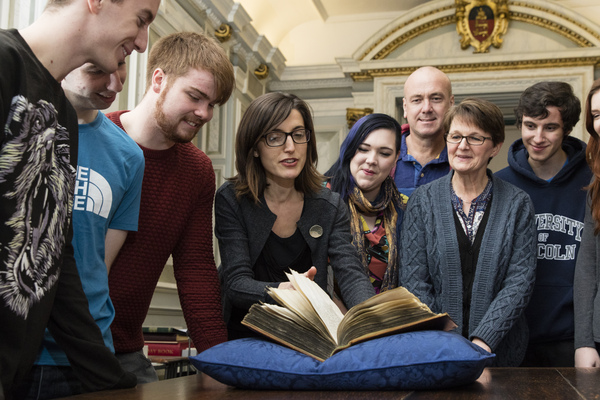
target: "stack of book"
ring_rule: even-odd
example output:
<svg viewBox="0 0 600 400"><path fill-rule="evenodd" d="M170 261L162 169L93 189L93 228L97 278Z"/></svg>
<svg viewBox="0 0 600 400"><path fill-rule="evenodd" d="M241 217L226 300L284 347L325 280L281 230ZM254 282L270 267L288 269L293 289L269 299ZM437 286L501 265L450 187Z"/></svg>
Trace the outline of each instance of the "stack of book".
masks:
<svg viewBox="0 0 600 400"><path fill-rule="evenodd" d="M196 355L196 350L187 333L187 329L181 329L169 327L143 327L143 332L145 345L148 347L148 356L178 356L183 357Z"/></svg>

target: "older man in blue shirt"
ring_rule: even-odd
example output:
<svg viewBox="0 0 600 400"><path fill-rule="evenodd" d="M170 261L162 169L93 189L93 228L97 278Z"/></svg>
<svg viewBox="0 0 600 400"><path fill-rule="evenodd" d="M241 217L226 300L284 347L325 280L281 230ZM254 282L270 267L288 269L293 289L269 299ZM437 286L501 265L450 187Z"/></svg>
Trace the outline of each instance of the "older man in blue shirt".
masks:
<svg viewBox="0 0 600 400"><path fill-rule="evenodd" d="M403 103L404 116L409 123L402 126L403 130L401 149L394 176L396 185L401 193L407 196L411 195L415 188L430 182L447 174L450 170L442 125L445 114L454 103L450 81L446 74L434 67L426 66L418 69L410 75L405 83Z"/></svg>

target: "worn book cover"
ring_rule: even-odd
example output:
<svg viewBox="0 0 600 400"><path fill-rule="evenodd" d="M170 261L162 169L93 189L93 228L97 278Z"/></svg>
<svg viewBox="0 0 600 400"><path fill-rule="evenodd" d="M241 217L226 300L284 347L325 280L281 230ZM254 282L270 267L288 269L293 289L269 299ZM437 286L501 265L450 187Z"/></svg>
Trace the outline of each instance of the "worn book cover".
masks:
<svg viewBox="0 0 600 400"><path fill-rule="evenodd" d="M280 305L262 303L253 305L242 322L246 326L280 343L317 359L323 361L335 353L356 343L391 334L419 330L452 330L457 326L446 313L438 314L434 313L415 296L402 286L379 294L353 307L344 315L326 293L314 282L293 270L288 277L296 290L268 288L270 296Z"/></svg>

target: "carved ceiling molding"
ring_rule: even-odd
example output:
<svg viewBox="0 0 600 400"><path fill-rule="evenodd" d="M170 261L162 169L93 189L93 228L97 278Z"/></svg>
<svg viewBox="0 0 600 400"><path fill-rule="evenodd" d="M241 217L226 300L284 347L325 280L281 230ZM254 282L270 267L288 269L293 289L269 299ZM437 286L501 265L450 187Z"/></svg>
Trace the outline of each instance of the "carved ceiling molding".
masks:
<svg viewBox="0 0 600 400"><path fill-rule="evenodd" d="M454 15L449 16L445 16L425 23L403 34L391 42L373 56L371 60L381 60L386 58L389 54L402 45L423 34L447 25L455 23L456 19Z"/></svg>
<svg viewBox="0 0 600 400"><path fill-rule="evenodd" d="M431 31L456 22L456 5L441 1L442 6L435 9L429 9L407 20L400 21L398 25L374 40L370 46L361 52L355 60L360 61L382 60L387 58L396 49L419 36ZM508 19L534 25L543 28L567 38L580 47L584 48L597 46L600 41L600 33L591 27L584 24L567 15L549 7L543 6L534 2L518 1L509 1L508 5L509 9ZM395 39L393 35L398 35Z"/></svg>
<svg viewBox="0 0 600 400"><path fill-rule="evenodd" d="M557 17L574 25L583 30L592 36L600 40L600 32L597 31L564 14L548 8L538 5L532 4L522 1L509 1L509 7L519 7L528 8L540 12L556 16ZM534 18L538 18L540 17L532 16ZM527 22L533 23L531 20Z"/></svg>
<svg viewBox="0 0 600 400"><path fill-rule="evenodd" d="M581 35L562 25L548 19L533 15L521 12L509 12L509 19L511 20L523 22L541 27L549 30L567 38L572 41L580 47L594 47L594 44Z"/></svg>
<svg viewBox="0 0 600 400"><path fill-rule="evenodd" d="M517 70L541 68L558 68L588 66L600 66L600 56L594 57L558 58L532 60L528 60L503 62L488 62L465 64L443 65L436 65L436 67L446 73L471 72L511 70ZM359 73L351 73L350 76L355 81L369 81L376 77L397 76L408 76L419 67L399 67L397 68L391 68L369 69Z"/></svg>
<svg viewBox="0 0 600 400"><path fill-rule="evenodd" d="M384 59L393 50L413 38L436 28L455 22L453 15L448 23L446 17L438 18L433 22L427 23L428 27L418 27L411 30L406 34L401 35L399 38L387 45L374 56L370 59ZM359 60L365 60L369 53L370 53L388 38L406 27L426 18L455 8L453 4L448 6L443 7L423 13L402 23L380 38L359 57ZM410 38L406 40L402 39L405 35ZM401 40L401 43L396 42Z"/></svg>
<svg viewBox="0 0 600 400"><path fill-rule="evenodd" d="M222 23L219 27L219 28L215 30L214 34L217 39L222 43L228 41L232 36L233 31L230 25L226 24L227 23Z"/></svg>
<svg viewBox="0 0 600 400"><path fill-rule="evenodd" d="M269 74L269 70L268 66L264 64L260 64L254 71L254 75L260 80L267 78Z"/></svg>
<svg viewBox="0 0 600 400"><path fill-rule="evenodd" d="M351 129L354 124L361 118L374 112L373 108L347 108L346 117L346 118L348 129Z"/></svg>
<svg viewBox="0 0 600 400"><path fill-rule="evenodd" d="M161 7L162 12L157 16L157 20L162 19L171 30L201 30L208 34L214 35L221 43L232 59L237 58L241 60L240 66L248 76L256 76L260 78L267 78L263 83L274 77L279 78L285 69L285 58L279 49L271 44L264 35L260 34L252 25L252 20L245 10L239 3L232 0L162 0ZM262 68L257 75L254 75L254 69L263 64L269 68L266 76ZM161 37L166 32L159 32Z"/></svg>

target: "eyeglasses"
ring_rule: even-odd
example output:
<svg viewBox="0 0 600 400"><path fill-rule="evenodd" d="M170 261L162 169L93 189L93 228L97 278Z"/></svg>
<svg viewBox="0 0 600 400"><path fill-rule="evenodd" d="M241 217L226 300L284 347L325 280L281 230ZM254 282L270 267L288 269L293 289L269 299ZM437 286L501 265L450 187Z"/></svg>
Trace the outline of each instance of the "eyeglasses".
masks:
<svg viewBox="0 0 600 400"><path fill-rule="evenodd" d="M297 129L291 132L285 132L277 130L267 133L263 137L267 146L272 147L278 147L282 146L286 143L288 135L292 138L293 142L297 144L303 144L309 142L310 138L310 130L301 128L303 129Z"/></svg>
<svg viewBox="0 0 600 400"><path fill-rule="evenodd" d="M485 140L494 140L490 137L472 136L462 136L462 135L450 133L446 135L446 142L454 144L461 144L462 139L466 139L468 144L474 146L480 146L484 144Z"/></svg>

